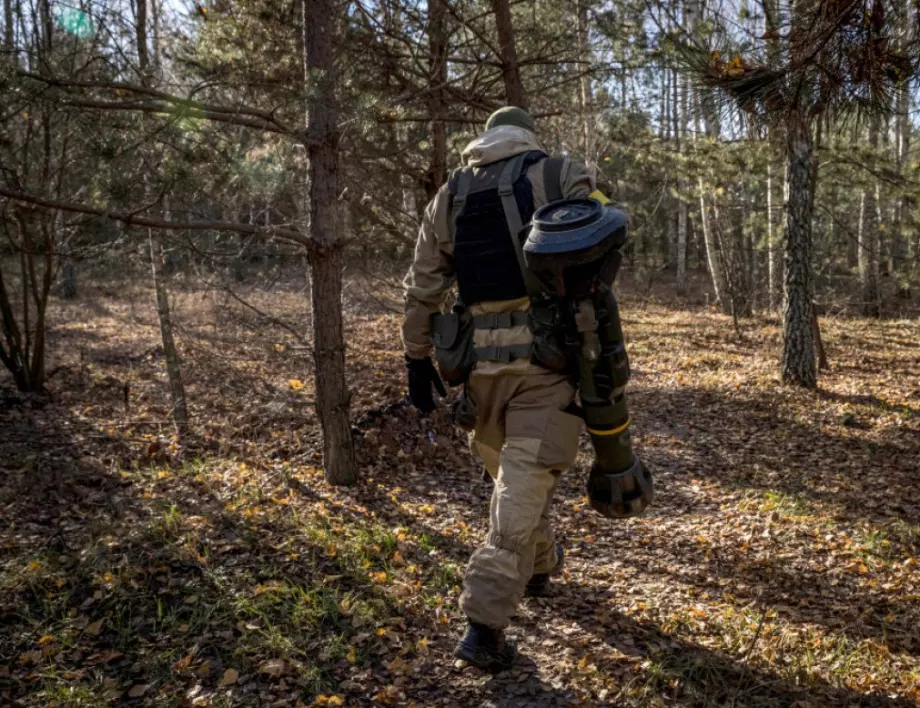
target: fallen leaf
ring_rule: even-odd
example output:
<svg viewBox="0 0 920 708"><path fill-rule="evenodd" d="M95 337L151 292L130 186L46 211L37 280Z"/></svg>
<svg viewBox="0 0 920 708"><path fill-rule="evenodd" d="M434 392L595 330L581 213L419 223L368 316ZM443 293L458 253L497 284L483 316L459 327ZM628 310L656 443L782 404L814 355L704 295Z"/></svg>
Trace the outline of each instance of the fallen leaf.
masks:
<svg viewBox="0 0 920 708"><path fill-rule="evenodd" d="M224 673L220 680L218 685L222 687L234 684L236 683L239 677L239 674L237 670L233 668L228 668Z"/></svg>
<svg viewBox="0 0 920 708"><path fill-rule="evenodd" d="M149 687L149 684L137 684L129 690L127 695L131 698L138 698L143 696L147 691Z"/></svg>
<svg viewBox="0 0 920 708"><path fill-rule="evenodd" d="M94 636L98 636L100 633L105 619L101 619L87 625L84 630L85 633Z"/></svg>
<svg viewBox="0 0 920 708"><path fill-rule="evenodd" d="M280 676L283 672L285 668L285 662L280 659L270 659L263 662L259 666L258 673L268 675L274 677Z"/></svg>

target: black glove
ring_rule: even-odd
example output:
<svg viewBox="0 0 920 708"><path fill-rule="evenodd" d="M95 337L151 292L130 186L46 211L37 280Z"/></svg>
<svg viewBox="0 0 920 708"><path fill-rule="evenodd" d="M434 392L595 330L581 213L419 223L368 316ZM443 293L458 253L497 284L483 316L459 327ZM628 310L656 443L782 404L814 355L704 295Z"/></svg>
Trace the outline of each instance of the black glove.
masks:
<svg viewBox="0 0 920 708"><path fill-rule="evenodd" d="M413 359L407 356L406 361L408 376L409 399L413 406L418 409L421 413L426 414L434 410L435 404L432 392L432 383L441 397L446 397L447 393L430 357L422 359Z"/></svg>

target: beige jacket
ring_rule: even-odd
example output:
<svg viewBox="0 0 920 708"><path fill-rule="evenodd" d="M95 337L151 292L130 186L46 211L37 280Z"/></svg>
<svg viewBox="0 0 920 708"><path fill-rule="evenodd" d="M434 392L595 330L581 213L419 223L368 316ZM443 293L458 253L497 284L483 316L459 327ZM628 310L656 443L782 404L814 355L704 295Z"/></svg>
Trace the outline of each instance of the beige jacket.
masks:
<svg viewBox="0 0 920 708"><path fill-rule="evenodd" d="M455 279L452 262L453 245L448 225L449 213L449 195L446 183L426 207L416 246L414 260L405 279L405 316L402 333L406 354L413 359L430 356L429 328L431 315L440 311ZM462 156L465 165L475 167L489 164L528 151L542 149L533 132L513 126L499 126L481 134L464 149ZM584 164L566 158L561 171L561 190L565 198L587 197L596 190L595 180ZM475 346L501 346L530 343L532 336L526 325L502 330L476 330L474 336ZM525 360L516 360L506 364L498 362L482 362L477 365L476 374L523 373L542 371ZM471 314L529 310L529 298L508 301L484 302L471 306ZM547 203L542 161L530 167L527 174L532 186L535 209Z"/></svg>

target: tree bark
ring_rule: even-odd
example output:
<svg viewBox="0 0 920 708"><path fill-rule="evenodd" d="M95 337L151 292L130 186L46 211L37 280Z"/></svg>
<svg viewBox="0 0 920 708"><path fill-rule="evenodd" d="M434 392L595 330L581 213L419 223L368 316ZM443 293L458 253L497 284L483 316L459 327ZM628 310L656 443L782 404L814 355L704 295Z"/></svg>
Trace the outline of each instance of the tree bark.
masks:
<svg viewBox="0 0 920 708"><path fill-rule="evenodd" d="M78 278L76 264L73 258L68 257L64 257L60 268L57 291L59 296L65 300L73 300L77 298L78 292Z"/></svg>
<svg viewBox="0 0 920 708"><path fill-rule="evenodd" d="M775 312L781 305L782 279L782 262L781 257L782 249L781 236L782 230L776 227L774 215L776 208L774 201L774 193L773 162L771 150L767 165L766 195L767 213L768 274L768 304L770 312Z"/></svg>
<svg viewBox="0 0 920 708"><path fill-rule="evenodd" d="M521 77L515 42L512 19L509 0L491 0L491 5L495 18L498 37L502 74L507 104L527 109L528 107Z"/></svg>
<svg viewBox="0 0 920 708"><path fill-rule="evenodd" d="M5 51L10 53L12 58L12 53L14 46L14 16L12 0L3 0L4 26L4 31L3 46Z"/></svg>
<svg viewBox="0 0 920 708"><path fill-rule="evenodd" d="M706 202L706 186L702 177L699 178L701 224L706 251L707 263L711 276L716 302L725 307L726 286L723 268L723 258L720 241L720 236L715 231L713 221L715 217L714 212L715 206Z"/></svg>
<svg viewBox="0 0 920 708"><path fill-rule="evenodd" d="M429 0L428 6L429 36L429 109L432 120L431 127L431 154L429 172L426 188L428 199L432 200L444 182L447 169L447 136L445 119L447 110L446 92L445 90L448 78L448 53L446 32L447 0Z"/></svg>
<svg viewBox="0 0 920 708"><path fill-rule="evenodd" d="M306 140L308 159L310 232L314 247L309 252L311 279L316 406L323 434L323 458L326 480L335 485L356 483L356 458L349 420L350 398L345 377L345 351L342 302L343 241L340 233L339 174L339 141L335 36L336 9L331 0L303 0L304 62L308 86Z"/></svg>
<svg viewBox="0 0 920 708"><path fill-rule="evenodd" d="M700 197L700 221L706 253L706 259L712 282L716 301L724 310L726 306L725 298L726 290L725 275L723 271L723 260L717 225L713 223L717 218L715 211L715 201L711 204L707 203L707 187L702 173L698 180L698 185ZM705 100L705 96L699 95L701 111L696 112L695 120L696 133L700 133L700 112L704 113L705 123L705 133L708 139L712 139L719 134L715 109L710 100Z"/></svg>
<svg viewBox="0 0 920 708"><path fill-rule="evenodd" d="M170 389L172 419L180 440L184 439L188 432L189 419L184 386L181 373L181 358L175 345L168 290L165 280L165 262L162 235L158 230L148 228L148 239L150 251L151 268L163 349ZM152 69L149 52L147 29L147 0L135 0L135 19L136 45L141 84L146 87L151 83ZM144 181L145 201L150 202L152 196L148 178L145 173Z"/></svg>
<svg viewBox="0 0 920 708"><path fill-rule="evenodd" d="M902 194L896 203L891 235L895 276L913 267L917 234L904 226L915 210L916 199L912 194ZM895 155L899 171L903 178L909 165L910 140L912 127L910 118L911 102L910 85L908 81L904 81L897 91L895 126ZM917 32L917 18L913 17L915 11L905 2L900 18L899 47L903 52L913 43ZM907 263L903 262L906 255Z"/></svg>
<svg viewBox="0 0 920 708"><path fill-rule="evenodd" d="M767 219L768 273L768 300L770 312L774 312L780 307L783 280L781 255L783 230L776 227L774 213L774 151L776 147L778 132L774 126L767 129L767 180L766 185ZM774 64L778 61L781 50L779 40L780 35L779 28L780 21L778 0L763 0L764 24L767 57L770 63Z"/></svg>
<svg viewBox="0 0 920 708"><path fill-rule="evenodd" d="M711 194L707 200L708 187L703 172L698 179L700 210L700 221L706 253L706 259L713 286L716 302L723 312L729 312L731 305L727 300L728 291L727 276L724 267L724 258L721 241L722 231L718 213L717 195ZM720 118L718 108L713 97L705 91L699 91L697 95L698 110L694 112L695 132L700 135L700 120L708 142L715 142L719 138L721 130ZM704 3L700 0L696 6L696 23L703 19Z"/></svg>
<svg viewBox="0 0 920 708"><path fill-rule="evenodd" d="M676 261L677 284L680 289L685 285L686 273L687 239L688 217L688 205L686 201L686 194L689 188L684 166L681 160L678 179L678 199ZM680 100L674 104L679 116L677 128L677 152L682 156L686 154L687 150L688 83L685 78L680 84Z"/></svg>
<svg viewBox="0 0 920 708"><path fill-rule="evenodd" d="M686 277L689 207L686 198L689 187L689 181L686 176L686 169L681 159L677 189L679 197L678 210L677 243L676 262L677 282L679 289L685 285ZM688 151L688 127L690 96L691 89L689 80L685 77L680 83L680 100L675 102L675 110L679 112L679 120L676 126L679 154L685 156ZM697 0L685 0L683 4L683 23L691 37L696 37L701 13L701 2Z"/></svg>
<svg viewBox="0 0 920 708"><path fill-rule="evenodd" d="M817 314L817 310L813 302L812 307L811 325L813 338L815 345L815 351L817 359L817 366L819 371L823 371L827 370L829 366L820 331L820 328Z"/></svg>
<svg viewBox="0 0 920 708"><path fill-rule="evenodd" d="M812 136L805 116L799 111L787 117L786 132L786 150L788 195L786 207L784 278L783 347L781 371L783 382L816 389L817 384L812 323L812 223L815 177L815 169Z"/></svg>
<svg viewBox="0 0 920 708"><path fill-rule="evenodd" d="M858 254L859 273L861 288L861 310L866 317L878 317L880 312L879 271L880 247L880 228L878 182L874 183L864 190L861 196L861 212L860 227L861 233ZM875 161L875 152L878 146L879 132L879 118L872 118L869 130L869 142L872 152L868 166L873 168Z"/></svg>
<svg viewBox="0 0 920 708"><path fill-rule="evenodd" d="M591 167L595 166L596 134L596 120L594 110L594 100L590 69L593 60L590 43L590 33L587 0L576 0L576 27L580 64L579 92L578 96L583 125L583 153L586 163Z"/></svg>
<svg viewBox="0 0 920 708"><path fill-rule="evenodd" d="M164 250L162 236L158 230L148 229L148 238L150 251L152 274L154 284L157 310L170 390L172 407L171 414L179 439L184 438L188 431L189 418L181 372L181 361L174 340L168 292L163 275L164 265Z"/></svg>

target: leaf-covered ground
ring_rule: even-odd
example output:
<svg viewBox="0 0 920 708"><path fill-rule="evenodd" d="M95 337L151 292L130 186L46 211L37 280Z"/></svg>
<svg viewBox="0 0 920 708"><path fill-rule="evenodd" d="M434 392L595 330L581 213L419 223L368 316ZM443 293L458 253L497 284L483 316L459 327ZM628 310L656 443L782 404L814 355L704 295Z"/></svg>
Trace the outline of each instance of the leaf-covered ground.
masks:
<svg viewBox="0 0 920 708"><path fill-rule="evenodd" d="M483 538L490 486L443 413L422 420L405 405L397 319L363 300L348 308L349 361L362 479L359 487L333 490L322 481L308 350L250 310L197 293L177 296L179 332L196 437L189 449L179 450L168 425L167 389L154 312L147 296L113 288L56 309L52 330L51 397L18 396L3 378L0 398L0 705L282 706L313 705L514 706L783 706L916 705L920 700L920 333L916 322L822 321L831 366L816 393L786 389L777 382L778 321L743 321L743 338L734 335L729 319L704 310L680 311L624 298L625 323L635 375L630 394L637 443L654 473L659 497L646 517L614 524L586 507L579 468L565 476L554 514L567 550L567 569L550 599L524 601L513 629L525 657L514 670L492 678L455 662L449 653L464 623L456 606L465 559ZM306 322L301 294L251 295L259 309Z"/></svg>

